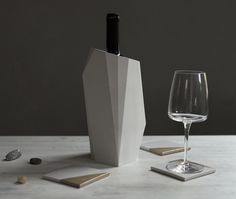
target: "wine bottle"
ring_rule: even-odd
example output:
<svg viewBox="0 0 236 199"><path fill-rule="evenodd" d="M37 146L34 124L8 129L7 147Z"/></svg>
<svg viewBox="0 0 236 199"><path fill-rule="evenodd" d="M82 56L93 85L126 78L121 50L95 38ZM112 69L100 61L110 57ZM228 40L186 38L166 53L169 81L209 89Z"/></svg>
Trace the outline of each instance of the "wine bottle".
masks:
<svg viewBox="0 0 236 199"><path fill-rule="evenodd" d="M107 52L112 53L118 55L120 55L119 46L119 15L118 15L114 13L108 13L106 17L107 24L106 35L106 44Z"/></svg>

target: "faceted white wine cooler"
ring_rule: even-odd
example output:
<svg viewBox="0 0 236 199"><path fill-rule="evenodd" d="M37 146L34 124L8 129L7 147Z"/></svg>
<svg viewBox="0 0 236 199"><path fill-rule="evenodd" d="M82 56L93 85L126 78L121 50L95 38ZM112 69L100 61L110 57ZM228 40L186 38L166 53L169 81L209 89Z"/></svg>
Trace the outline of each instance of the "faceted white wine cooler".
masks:
<svg viewBox="0 0 236 199"><path fill-rule="evenodd" d="M146 123L143 96L142 84L140 66L140 62L126 57L116 55L103 51L95 49L91 49L89 57L83 73L83 80L88 128L89 137L92 156L96 161L116 166L118 166L133 162L137 159Z"/></svg>

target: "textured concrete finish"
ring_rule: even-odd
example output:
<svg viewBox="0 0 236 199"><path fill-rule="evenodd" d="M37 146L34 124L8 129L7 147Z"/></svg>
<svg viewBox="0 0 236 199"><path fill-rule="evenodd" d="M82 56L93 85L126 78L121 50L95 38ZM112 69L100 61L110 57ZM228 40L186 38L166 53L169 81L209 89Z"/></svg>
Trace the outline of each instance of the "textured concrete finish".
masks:
<svg viewBox="0 0 236 199"><path fill-rule="evenodd" d="M152 198L165 199L169 198L180 199L210 199L208 198L220 199L224 198L231 199L236 199L236 191L235 187L236 181L236 136L194 136L190 137L190 145L191 149L189 159L196 162L208 165L216 169L216 173L210 175L186 182L182 182L151 171L150 168L154 164L182 158L183 153L174 154L166 156L158 156L145 151L139 151L139 161L119 168L103 165L96 163L89 158L90 150L88 136L84 137L0 137L0 154L2 158L9 151L17 147L21 149L23 154L20 159L10 162L0 161L0 198L9 199L15 198L20 199L30 198L39 199L45 198L50 199L63 199L67 198L72 199L111 199L137 199ZM41 176L56 169L68 166L82 165L81 164L107 171L111 173L110 177L87 186L79 190L74 188L47 181L41 179ZM166 140L183 143L183 136L149 136L144 138L145 141L152 140ZM30 165L26 162L32 157L39 157L43 159L42 165ZM27 183L23 185L16 185L14 183L18 175L25 175L28 179Z"/></svg>
<svg viewBox="0 0 236 199"><path fill-rule="evenodd" d="M123 165L131 162L136 161L144 132L146 123L144 105L142 83L140 67L139 61L105 52L97 49L92 49L83 74L83 79L88 128L88 132L90 140L92 154L95 160L100 162L117 166Z"/></svg>

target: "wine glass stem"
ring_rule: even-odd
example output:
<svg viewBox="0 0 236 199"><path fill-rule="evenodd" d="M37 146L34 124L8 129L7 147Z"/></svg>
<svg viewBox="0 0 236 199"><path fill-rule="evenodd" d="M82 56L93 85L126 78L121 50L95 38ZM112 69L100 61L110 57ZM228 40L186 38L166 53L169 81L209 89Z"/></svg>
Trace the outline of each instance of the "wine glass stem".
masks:
<svg viewBox="0 0 236 199"><path fill-rule="evenodd" d="M189 133L191 125L191 122L183 122L184 124L184 129L185 133L184 140L184 160L183 164L189 163L188 162L188 156L187 158L188 152L188 143Z"/></svg>

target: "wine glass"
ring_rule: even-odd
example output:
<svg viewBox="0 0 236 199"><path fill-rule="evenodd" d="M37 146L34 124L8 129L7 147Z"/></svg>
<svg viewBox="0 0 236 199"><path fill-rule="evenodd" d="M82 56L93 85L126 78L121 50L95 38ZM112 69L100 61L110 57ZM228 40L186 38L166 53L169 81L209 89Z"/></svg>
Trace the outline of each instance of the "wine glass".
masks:
<svg viewBox="0 0 236 199"><path fill-rule="evenodd" d="M207 84L206 73L201 71L183 70L177 70L174 74L169 99L168 112L168 116L173 120L179 122L183 122L185 135L184 138L184 159L171 161L167 164L166 168L171 171L179 173L188 174L201 172L204 167L203 165L188 161L187 155L188 149L188 145L189 131L192 123L202 122L206 120L208 115L208 88Z"/></svg>

